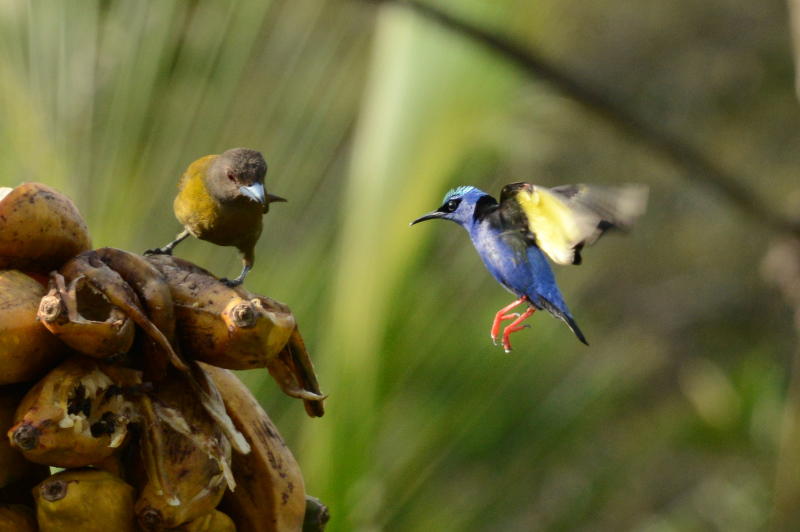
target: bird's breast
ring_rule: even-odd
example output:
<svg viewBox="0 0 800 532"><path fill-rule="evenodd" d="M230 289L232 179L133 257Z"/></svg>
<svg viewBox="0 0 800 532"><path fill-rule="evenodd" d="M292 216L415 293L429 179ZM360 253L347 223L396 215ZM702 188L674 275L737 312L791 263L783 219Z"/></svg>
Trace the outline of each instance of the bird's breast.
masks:
<svg viewBox="0 0 800 532"><path fill-rule="evenodd" d="M512 293L519 295L526 294L533 283L532 272L526 254L526 246L515 246L509 243L500 231L494 231L490 228L484 228L471 235L474 244L486 267L496 280Z"/></svg>
<svg viewBox="0 0 800 532"><path fill-rule="evenodd" d="M210 195L202 180L199 178L186 180L174 203L175 214L180 223L196 237L223 246L246 247L255 243L260 235L262 228L263 206L251 201L237 201L221 203Z"/></svg>

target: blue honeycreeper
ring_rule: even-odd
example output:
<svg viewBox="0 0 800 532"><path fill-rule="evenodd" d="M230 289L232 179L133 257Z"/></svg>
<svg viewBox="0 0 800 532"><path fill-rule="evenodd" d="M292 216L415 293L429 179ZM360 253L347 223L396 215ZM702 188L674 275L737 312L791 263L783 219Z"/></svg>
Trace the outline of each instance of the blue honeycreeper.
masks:
<svg viewBox="0 0 800 532"><path fill-rule="evenodd" d="M411 224L435 218L452 220L467 230L475 247L487 268L497 281L519 299L496 313L490 336L496 345L502 320L514 320L503 330L502 345L507 352L511 350L509 335L524 328L520 323L539 309L543 309L566 322L577 338L588 346L587 341L565 304L545 254L558 264L581 264L581 248L596 241L602 233L612 228L629 229L645 211L648 189L640 185L627 185L619 187L606 187L583 185L567 185L551 188L540 187L529 183L512 183L503 188L500 201L472 186L460 187L447 193L440 208L415 220ZM521 315L507 312L526 301L529 307Z"/></svg>

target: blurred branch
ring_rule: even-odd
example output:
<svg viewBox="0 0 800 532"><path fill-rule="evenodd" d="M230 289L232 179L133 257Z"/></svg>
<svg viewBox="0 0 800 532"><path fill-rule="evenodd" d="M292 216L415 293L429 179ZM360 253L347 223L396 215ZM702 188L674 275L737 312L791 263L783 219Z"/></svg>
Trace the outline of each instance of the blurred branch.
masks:
<svg viewBox="0 0 800 532"><path fill-rule="evenodd" d="M417 0L379 0L386 3L393 3L408 6L427 18L447 28L463 35L487 47L532 76L545 80L562 92L636 139L641 141L658 153L675 162L699 180L715 190L749 216L768 225L773 229L800 237L800 222L784 218L764 203L741 181L712 162L699 152L676 136L643 121L622 105L599 91L593 86L550 63L544 58L501 35L495 34L452 16L434 7ZM800 4L800 0L789 0L794 4ZM795 11L794 20L800 18Z"/></svg>

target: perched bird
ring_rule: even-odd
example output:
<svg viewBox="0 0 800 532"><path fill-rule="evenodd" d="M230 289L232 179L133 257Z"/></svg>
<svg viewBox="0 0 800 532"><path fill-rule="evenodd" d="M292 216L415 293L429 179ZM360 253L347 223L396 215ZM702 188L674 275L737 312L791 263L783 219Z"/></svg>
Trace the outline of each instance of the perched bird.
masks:
<svg viewBox="0 0 800 532"><path fill-rule="evenodd" d="M566 185L549 189L527 183L512 183L503 188L500 201L472 186L460 187L447 193L440 208L413 221L411 225L426 220L440 218L454 221L467 230L475 247L487 268L497 281L519 299L496 313L490 336L496 344L502 320L514 320L504 330L501 343L507 352L511 349L509 335L526 327L520 323L540 308L565 321L579 340L589 345L565 304L545 254L558 264L581 264L581 248L594 242L603 232L614 227L627 229L645 212L648 190L643 186L631 185L615 188L580 185ZM526 301L529 308L520 315L508 311Z"/></svg>
<svg viewBox="0 0 800 532"><path fill-rule="evenodd" d="M267 164L259 151L236 147L219 155L210 155L193 162L180 179L178 186L179 191L174 203L175 216L185 229L174 241L161 248L146 250L145 254L171 254L174 247L190 235L221 246L235 246L243 255L243 270L235 280L221 279L230 286L240 285L254 264L254 247L260 236L263 226L262 216L268 212L270 202L286 202L283 198L266 193L264 186Z"/></svg>

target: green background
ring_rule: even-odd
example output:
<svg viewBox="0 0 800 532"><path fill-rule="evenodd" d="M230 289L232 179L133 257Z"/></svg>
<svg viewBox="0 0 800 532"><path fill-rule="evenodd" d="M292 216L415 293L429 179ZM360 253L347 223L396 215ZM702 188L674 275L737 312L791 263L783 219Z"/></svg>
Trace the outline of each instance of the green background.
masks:
<svg viewBox="0 0 800 532"><path fill-rule="evenodd" d="M171 209L179 175L194 159L240 146L261 150L268 162L267 190L289 200L270 209L247 287L288 304L295 314L328 399L325 418L312 419L261 370L240 374L260 399L300 462L307 490L331 507L330 531L599 531L790 530L799 525L800 453L793 452L791 370L798 348L791 304L781 294L800 290L791 245L693 174L498 55L400 5L351 0L215 1L1 1L0 6L0 186L36 179L60 189L76 201L92 232L95 245L138 251L165 244L181 230ZM779 0L548 0L436 0L428 3L534 51L654 127L667 131L727 171L777 214L796 217L800 207L800 114L794 90L791 42L786 3ZM409 221L437 207L447 189L469 183L495 195L513 180L540 184L640 182L651 186L649 212L628 237L607 237L585 253L583 266L555 268L563 294L592 347L580 345L563 323L536 312L508 355L488 339L493 314L513 299L487 273L462 229L441 221L408 228ZM175 253L226 277L238 275L241 260L235 250L189 239ZM779 291L775 278L789 279Z"/></svg>

